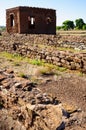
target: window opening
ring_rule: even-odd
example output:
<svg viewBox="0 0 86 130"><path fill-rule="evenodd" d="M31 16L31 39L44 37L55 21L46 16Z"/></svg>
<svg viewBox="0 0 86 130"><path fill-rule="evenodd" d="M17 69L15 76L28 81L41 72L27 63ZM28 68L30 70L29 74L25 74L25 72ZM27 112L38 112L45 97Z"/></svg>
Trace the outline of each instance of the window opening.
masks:
<svg viewBox="0 0 86 130"><path fill-rule="evenodd" d="M35 18L33 17L28 17L29 21L29 27L30 29L34 29L35 27Z"/></svg>
<svg viewBox="0 0 86 130"><path fill-rule="evenodd" d="M34 23L34 19L35 18L31 17L31 25L35 24Z"/></svg>
<svg viewBox="0 0 86 130"><path fill-rule="evenodd" d="M46 23L49 24L52 22L50 17L47 17L46 19Z"/></svg>
<svg viewBox="0 0 86 130"><path fill-rule="evenodd" d="M14 15L12 13L10 16L10 23L11 27L13 27L15 23L14 22Z"/></svg>

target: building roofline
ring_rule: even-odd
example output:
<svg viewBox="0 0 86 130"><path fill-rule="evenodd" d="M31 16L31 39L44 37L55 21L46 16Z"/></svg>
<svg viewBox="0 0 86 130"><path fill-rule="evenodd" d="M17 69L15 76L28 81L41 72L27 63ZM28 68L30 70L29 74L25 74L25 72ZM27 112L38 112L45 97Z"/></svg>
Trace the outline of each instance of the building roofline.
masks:
<svg viewBox="0 0 86 130"><path fill-rule="evenodd" d="M55 9L47 8L35 7L23 6L16 6L18 7L14 7L12 8L6 9L6 11L10 10L19 9L27 9L25 8L29 9L27 8L34 9L44 10L48 10L57 11Z"/></svg>

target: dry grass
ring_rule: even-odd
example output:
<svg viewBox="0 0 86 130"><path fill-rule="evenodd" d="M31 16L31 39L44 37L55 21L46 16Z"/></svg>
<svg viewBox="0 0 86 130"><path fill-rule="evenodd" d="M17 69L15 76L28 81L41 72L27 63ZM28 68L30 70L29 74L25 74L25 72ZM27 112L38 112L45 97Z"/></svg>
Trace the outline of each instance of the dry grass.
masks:
<svg viewBox="0 0 86 130"><path fill-rule="evenodd" d="M63 31L59 30L61 31L57 31L57 35L59 33L61 35L74 35L79 36L77 35L82 36L86 36L86 30L75 30Z"/></svg>

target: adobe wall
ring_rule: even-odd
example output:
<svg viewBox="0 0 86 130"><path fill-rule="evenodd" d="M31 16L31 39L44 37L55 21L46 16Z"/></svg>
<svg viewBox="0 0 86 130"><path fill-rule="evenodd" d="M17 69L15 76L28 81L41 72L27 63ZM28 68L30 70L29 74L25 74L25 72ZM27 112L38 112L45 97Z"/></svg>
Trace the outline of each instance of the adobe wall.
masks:
<svg viewBox="0 0 86 130"><path fill-rule="evenodd" d="M20 10L20 14L21 28L20 26L21 31L19 32L24 33L39 34L56 34L56 14L55 10L48 9L34 8L22 8L21 6ZM29 29L29 21L27 20L29 16L33 16L35 19L35 25L34 29ZM47 21L47 17L50 17L51 18L51 22L48 26Z"/></svg>
<svg viewBox="0 0 86 130"><path fill-rule="evenodd" d="M29 7L25 7L19 6L21 7L17 7L11 8L6 10L6 22L7 32L10 33L16 33L31 34L56 34L56 11L52 9L36 8ZM29 18L33 17L35 20L34 28L30 28L30 21L31 19ZM10 18L10 14L13 14L14 20L15 25L13 26L9 26L11 25L10 22L11 22ZM50 22L48 24L47 19L50 18Z"/></svg>
<svg viewBox="0 0 86 130"><path fill-rule="evenodd" d="M18 35L9 35L5 37L0 40L0 51L5 51L13 53L15 53L32 58L34 58L44 60L49 63L51 63L55 65L65 67L72 70L78 70L82 71L86 73L86 52L81 53L79 52L62 51L61 51L56 48L56 43L55 46L54 48L54 44L53 42L53 47L49 48L51 47L49 46L51 43L48 39L52 40L50 41L56 40L57 44L58 47L58 45L59 37L57 36L50 35L52 36L44 35L46 36L42 35L27 35L29 36L22 35L16 34Z"/></svg>
<svg viewBox="0 0 86 130"><path fill-rule="evenodd" d="M20 26L19 19L19 9L17 8L13 9L7 9L6 12L6 29L8 33L18 33L19 31L19 24ZM15 26L11 27L10 24L11 26L10 19L10 15L13 14L15 22L14 20L15 24Z"/></svg>

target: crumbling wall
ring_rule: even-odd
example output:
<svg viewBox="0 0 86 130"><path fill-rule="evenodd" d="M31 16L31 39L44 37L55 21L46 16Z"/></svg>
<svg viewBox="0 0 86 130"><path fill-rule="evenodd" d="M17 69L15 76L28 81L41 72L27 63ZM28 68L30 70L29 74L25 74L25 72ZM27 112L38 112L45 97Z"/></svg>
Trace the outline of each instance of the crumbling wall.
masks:
<svg viewBox="0 0 86 130"><path fill-rule="evenodd" d="M24 35L20 35L16 34L18 35L11 35L4 37L5 38L0 41L0 51L6 51L12 53L16 53L31 58L35 59L34 58L38 59L45 60L45 62L51 63L58 66L65 67L72 70L79 70L85 72L86 72L86 52L79 52L81 51L77 52L63 51L58 50L58 48L54 46L54 45L56 46L56 42L55 44L54 44L55 40L58 41L58 36L48 35L30 35L26 36ZM53 44L53 46L52 45L50 47L50 43L52 43ZM54 42L53 43L51 42L50 41L54 41ZM51 40L48 40L49 39ZM58 45L58 42L57 44Z"/></svg>

